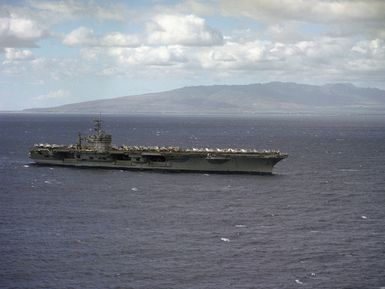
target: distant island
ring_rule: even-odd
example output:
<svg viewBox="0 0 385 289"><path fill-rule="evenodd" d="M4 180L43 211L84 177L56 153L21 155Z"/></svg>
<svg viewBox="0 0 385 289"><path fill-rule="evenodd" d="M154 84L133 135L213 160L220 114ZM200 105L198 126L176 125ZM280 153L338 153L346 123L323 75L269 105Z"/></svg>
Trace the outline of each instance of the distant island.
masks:
<svg viewBox="0 0 385 289"><path fill-rule="evenodd" d="M374 88L361 88L349 83L343 83L320 85L312 85L283 82L271 82L258 84L238 85L193 86L162 92L128 96L83 102L47 108L34 108L23 110L27 112L81 113L140 113L163 114L187 114L191 115L214 114L246 114L271 113L385 113L385 90Z"/></svg>

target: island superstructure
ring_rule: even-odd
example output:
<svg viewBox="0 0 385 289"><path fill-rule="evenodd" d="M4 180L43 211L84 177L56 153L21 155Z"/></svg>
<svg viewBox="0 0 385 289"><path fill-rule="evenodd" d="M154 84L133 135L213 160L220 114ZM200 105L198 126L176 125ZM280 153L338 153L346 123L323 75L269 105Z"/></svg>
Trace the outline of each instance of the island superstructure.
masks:
<svg viewBox="0 0 385 289"><path fill-rule="evenodd" d="M252 149L239 149L227 148L223 149L215 148L196 148L184 149L177 147L139 146L126 146L128 145L116 146L112 145L112 136L106 133L102 128L102 122L100 118L95 121L94 134L84 137L79 134L77 143L72 145L36 144L29 152L30 157L35 163L39 164L84 167L114 168L119 169L150 170L177 171L184 172L193 171L206 172L231 173L272 174L273 166L283 159L288 158L287 154L276 151L259 151Z"/></svg>

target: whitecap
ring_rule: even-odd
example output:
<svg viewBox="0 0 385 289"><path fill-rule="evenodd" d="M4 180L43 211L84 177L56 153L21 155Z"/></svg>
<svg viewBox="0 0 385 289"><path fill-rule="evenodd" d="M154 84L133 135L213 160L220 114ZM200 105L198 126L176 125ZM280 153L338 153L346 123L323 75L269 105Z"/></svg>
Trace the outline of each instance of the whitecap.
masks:
<svg viewBox="0 0 385 289"><path fill-rule="evenodd" d="M360 217L363 219L367 219L367 216L363 215Z"/></svg>
<svg viewBox="0 0 385 289"><path fill-rule="evenodd" d="M222 237L221 240L221 241L226 242L230 242L230 239Z"/></svg>
<svg viewBox="0 0 385 289"><path fill-rule="evenodd" d="M44 183L47 184L51 184L52 182L48 180L45 180Z"/></svg>
<svg viewBox="0 0 385 289"><path fill-rule="evenodd" d="M237 225L235 225L235 227L240 228L245 228L246 226L247 225L239 224Z"/></svg>
<svg viewBox="0 0 385 289"><path fill-rule="evenodd" d="M31 166L28 165L24 165L23 167L27 168Z"/></svg>
<svg viewBox="0 0 385 289"><path fill-rule="evenodd" d="M294 281L298 284L299 284L303 285L304 283L297 279Z"/></svg>
<svg viewBox="0 0 385 289"><path fill-rule="evenodd" d="M211 176L208 174L202 174L205 176Z"/></svg>
<svg viewBox="0 0 385 289"><path fill-rule="evenodd" d="M134 187L130 189L133 191L138 191L138 188Z"/></svg>

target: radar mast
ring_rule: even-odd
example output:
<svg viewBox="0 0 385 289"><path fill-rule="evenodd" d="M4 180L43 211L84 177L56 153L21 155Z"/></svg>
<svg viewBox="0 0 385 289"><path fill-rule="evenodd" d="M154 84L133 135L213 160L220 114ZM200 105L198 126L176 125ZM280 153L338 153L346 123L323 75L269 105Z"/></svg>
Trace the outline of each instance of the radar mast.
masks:
<svg viewBox="0 0 385 289"><path fill-rule="evenodd" d="M88 143L98 152L106 152L111 148L112 136L108 134L107 134L103 131L102 126L101 114L100 113L99 118L100 119L95 119L94 122L94 128L95 134L91 135L87 138Z"/></svg>

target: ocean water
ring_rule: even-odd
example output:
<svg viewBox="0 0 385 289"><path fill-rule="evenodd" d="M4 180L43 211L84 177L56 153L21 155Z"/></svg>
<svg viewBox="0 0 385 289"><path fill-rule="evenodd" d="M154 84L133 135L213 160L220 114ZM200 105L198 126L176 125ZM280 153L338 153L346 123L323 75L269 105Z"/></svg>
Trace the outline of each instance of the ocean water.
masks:
<svg viewBox="0 0 385 289"><path fill-rule="evenodd" d="M385 123L383 117L289 116L221 117L103 116L106 130L113 134L113 143L136 145L166 145L186 147L238 147L264 149L277 149L289 153L289 158L277 164L273 176L203 174L199 173L171 173L36 166L29 162L27 151L35 143L50 143L65 144L76 143L77 132L87 133L92 125L93 115L60 115L0 114L0 288L264 288L385 288Z"/></svg>

